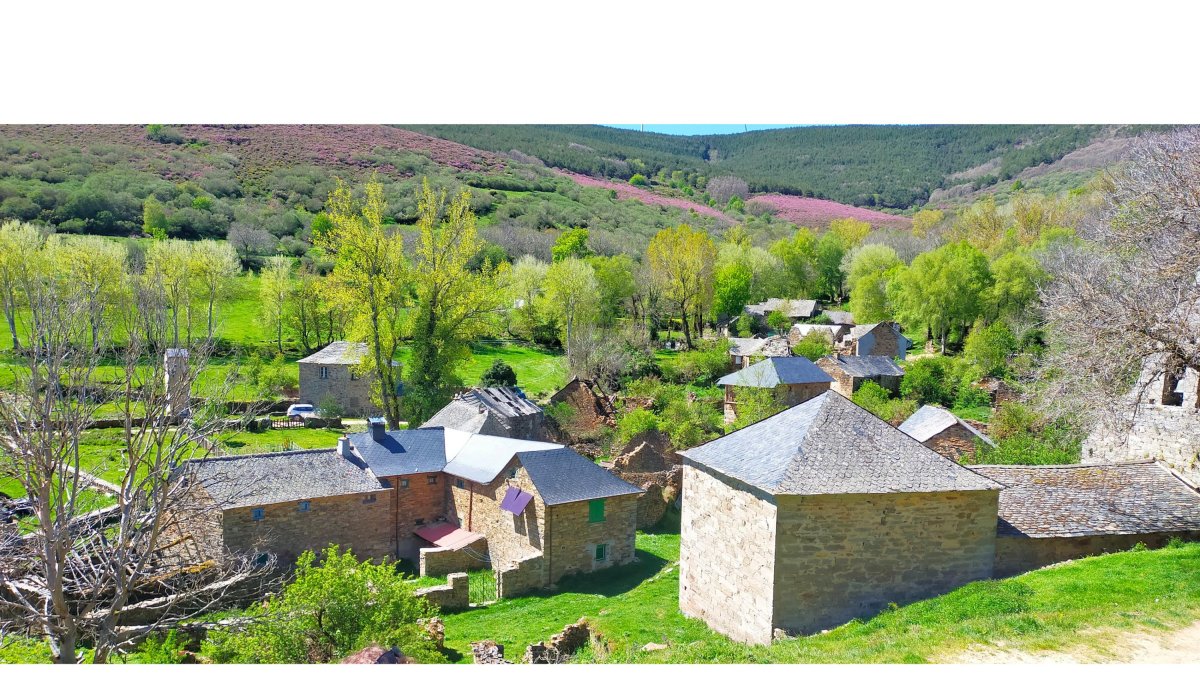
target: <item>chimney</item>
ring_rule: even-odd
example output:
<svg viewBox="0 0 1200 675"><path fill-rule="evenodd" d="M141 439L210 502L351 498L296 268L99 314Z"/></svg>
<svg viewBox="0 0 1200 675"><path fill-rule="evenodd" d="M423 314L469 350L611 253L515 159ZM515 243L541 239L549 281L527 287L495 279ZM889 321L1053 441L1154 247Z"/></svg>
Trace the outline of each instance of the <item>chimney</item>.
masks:
<svg viewBox="0 0 1200 675"><path fill-rule="evenodd" d="M338 439L337 448L338 452L344 459L351 460L353 459L353 452L348 437L344 435Z"/></svg>
<svg viewBox="0 0 1200 675"><path fill-rule="evenodd" d="M383 417L370 417L368 420L368 426L372 439L377 442L382 442L386 436L386 423Z"/></svg>

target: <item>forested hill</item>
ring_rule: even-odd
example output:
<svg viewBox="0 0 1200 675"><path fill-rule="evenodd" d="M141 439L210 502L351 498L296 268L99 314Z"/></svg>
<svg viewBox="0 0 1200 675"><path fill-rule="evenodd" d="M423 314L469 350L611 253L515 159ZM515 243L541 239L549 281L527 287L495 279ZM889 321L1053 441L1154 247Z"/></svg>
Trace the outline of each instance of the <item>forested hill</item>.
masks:
<svg viewBox="0 0 1200 675"><path fill-rule="evenodd" d="M637 173L649 176L675 171L696 172L711 176L733 174L747 181L752 191L816 196L858 206L903 209L925 203L934 190L965 184L978 188L1015 177L1024 169L1057 160L1099 138L1136 134L1145 127L1034 125L813 126L708 136L676 136L588 125L404 125L411 130L494 152L518 151L538 158L550 165L594 176L627 179Z"/></svg>

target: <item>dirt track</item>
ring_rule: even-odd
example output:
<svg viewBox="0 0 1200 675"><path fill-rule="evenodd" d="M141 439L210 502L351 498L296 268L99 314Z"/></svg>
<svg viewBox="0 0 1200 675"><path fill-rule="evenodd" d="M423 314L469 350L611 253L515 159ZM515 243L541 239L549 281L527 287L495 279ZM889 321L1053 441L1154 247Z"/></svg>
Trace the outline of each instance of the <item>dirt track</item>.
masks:
<svg viewBox="0 0 1200 675"><path fill-rule="evenodd" d="M936 660L946 663L1130 663L1167 664L1200 663L1200 621L1183 628L1160 633L1140 632L1118 633L1101 641L1093 641L1086 645L1069 647L1062 650L1028 651L991 646L981 646L945 656Z"/></svg>

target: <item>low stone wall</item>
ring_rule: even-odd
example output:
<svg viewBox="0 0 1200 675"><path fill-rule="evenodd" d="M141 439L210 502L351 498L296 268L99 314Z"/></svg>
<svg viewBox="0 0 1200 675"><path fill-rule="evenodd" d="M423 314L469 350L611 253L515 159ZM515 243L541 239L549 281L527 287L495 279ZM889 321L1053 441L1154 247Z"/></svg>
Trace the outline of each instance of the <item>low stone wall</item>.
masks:
<svg viewBox="0 0 1200 675"><path fill-rule="evenodd" d="M1120 535L1103 535L1079 537L1041 537L1037 538L1005 536L997 537L995 557L994 573L997 578L1012 576L1059 562L1091 556L1128 550L1140 542L1151 549L1164 546L1171 538L1176 537L1190 541L1200 541L1200 531L1186 531Z"/></svg>
<svg viewBox="0 0 1200 675"><path fill-rule="evenodd" d="M1154 459L1162 462L1194 484L1200 483L1200 409L1193 406L1140 405L1131 429L1127 431L1115 429L1103 423L1082 443L1082 464L1099 464Z"/></svg>
<svg viewBox="0 0 1200 675"><path fill-rule="evenodd" d="M591 630L586 618L581 618L576 623L565 626L561 632L551 637L549 641L532 644L527 647L522 663L529 664L552 664L565 662L568 657L589 643L591 635Z"/></svg>
<svg viewBox="0 0 1200 675"><path fill-rule="evenodd" d="M419 554L419 567L421 576L441 576L454 572L458 572L485 569L489 566L488 557L488 544L486 538L482 538L460 549L445 548L443 547L421 548Z"/></svg>
<svg viewBox="0 0 1200 675"><path fill-rule="evenodd" d="M508 568L496 571L497 598L508 598L520 596L541 588L545 585L544 556L540 553L515 561Z"/></svg>
<svg viewBox="0 0 1200 675"><path fill-rule="evenodd" d="M413 592L416 596L423 597L444 609L457 609L469 607L469 576L465 573L457 572L448 575L448 584L417 589Z"/></svg>

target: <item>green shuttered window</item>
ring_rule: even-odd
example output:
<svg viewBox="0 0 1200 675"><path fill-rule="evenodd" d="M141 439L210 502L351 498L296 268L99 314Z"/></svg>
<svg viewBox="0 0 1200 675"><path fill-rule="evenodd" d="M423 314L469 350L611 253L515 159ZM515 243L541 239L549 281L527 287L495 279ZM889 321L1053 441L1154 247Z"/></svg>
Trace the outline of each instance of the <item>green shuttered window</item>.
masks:
<svg viewBox="0 0 1200 675"><path fill-rule="evenodd" d="M588 521L593 523L598 522L603 522L605 519L605 500L603 499L589 500L589 516Z"/></svg>

